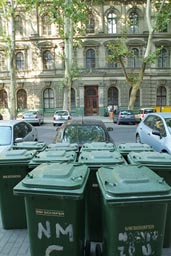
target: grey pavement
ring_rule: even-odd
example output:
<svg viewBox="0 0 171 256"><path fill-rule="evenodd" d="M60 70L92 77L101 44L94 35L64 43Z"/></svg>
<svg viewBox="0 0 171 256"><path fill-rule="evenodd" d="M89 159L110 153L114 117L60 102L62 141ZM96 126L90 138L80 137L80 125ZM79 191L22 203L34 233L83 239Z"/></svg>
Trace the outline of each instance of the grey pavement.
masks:
<svg viewBox="0 0 171 256"><path fill-rule="evenodd" d="M1 215L0 218L0 256L31 256L29 247L30 243L29 240L28 233L27 229L15 229L7 230L3 229L2 224ZM171 256L171 248L164 248L162 251L162 256ZM108 117L97 117L103 120L105 122L111 122L111 119ZM45 122L52 122L52 120L51 118L47 118L46 117ZM95 255L94 250L93 251L91 255ZM42 255L35 255L38 256L44 256ZM103 255L106 256L108 255Z"/></svg>

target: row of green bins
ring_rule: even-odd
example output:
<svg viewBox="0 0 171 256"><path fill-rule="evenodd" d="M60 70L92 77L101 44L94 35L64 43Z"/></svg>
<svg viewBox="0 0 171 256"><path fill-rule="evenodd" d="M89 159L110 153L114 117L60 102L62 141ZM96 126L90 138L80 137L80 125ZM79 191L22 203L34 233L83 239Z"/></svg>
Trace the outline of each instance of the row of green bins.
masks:
<svg viewBox="0 0 171 256"><path fill-rule="evenodd" d="M43 142L31 141L26 141L19 143L15 143L12 147L12 149L20 149L33 150L37 150L37 152L40 152L45 150L47 146L47 144Z"/></svg>
<svg viewBox="0 0 171 256"><path fill-rule="evenodd" d="M14 150L12 149L8 151L1 152L0 157L0 206L2 222L3 229L13 229L26 228L26 219L24 202L23 198L18 198L13 195L13 187L17 184L26 176L29 171L28 165L30 161L35 155L37 152L36 150L32 150L28 151L23 149L21 150Z"/></svg>
<svg viewBox="0 0 171 256"><path fill-rule="evenodd" d="M44 151L39 153L35 155L32 159L29 164L29 168L32 169L33 169L42 163L66 162L75 162L77 158L76 152L72 151L60 150L46 150Z"/></svg>
<svg viewBox="0 0 171 256"><path fill-rule="evenodd" d="M88 190L86 204L86 235L87 241L93 241L97 242L102 240L102 220L101 213L100 192L96 175L97 170L102 166L106 165L107 166L111 166L119 164L127 164L125 160L119 152L115 151L91 150L93 151L82 151L80 154L78 161L79 163L83 163L87 165L90 169L90 173L88 181Z"/></svg>
<svg viewBox="0 0 171 256"><path fill-rule="evenodd" d="M154 151L152 147L146 144L138 143L122 143L117 146L117 151L121 153L123 157L127 160L127 155L131 152L147 152Z"/></svg>
<svg viewBox="0 0 171 256"><path fill-rule="evenodd" d="M155 172L155 173L164 178L164 179L167 183L167 184L171 186L171 155L167 154L168 153L150 152L146 152L140 153L130 152L128 155L128 162L131 164L141 164L148 167ZM168 207L166 225L165 236L164 241L164 245L162 246L166 247L166 248L171 246L171 204L169 204Z"/></svg>
<svg viewBox="0 0 171 256"><path fill-rule="evenodd" d="M106 151L104 150L112 151L116 150L116 146L112 143L102 142L95 142L91 143L86 143L82 146L80 151L82 152L83 151L88 151L97 150L101 150Z"/></svg>
<svg viewBox="0 0 171 256"><path fill-rule="evenodd" d="M85 200L86 186L89 173L89 168L85 165L74 163L45 163L40 165L30 172L20 183L15 186L14 191L15 195L23 196L25 200L27 219L31 254L32 256L55 255L66 256L70 255L79 256L84 256L85 236Z"/></svg>
<svg viewBox="0 0 171 256"><path fill-rule="evenodd" d="M171 200L171 188L164 180L149 168L144 166L133 165L119 165L112 167L101 167L97 173L97 177L102 196L103 235L102 251L104 256L118 256L123 255L128 256L132 255L137 256L151 255L158 256L162 256L163 241L168 201L169 203Z"/></svg>

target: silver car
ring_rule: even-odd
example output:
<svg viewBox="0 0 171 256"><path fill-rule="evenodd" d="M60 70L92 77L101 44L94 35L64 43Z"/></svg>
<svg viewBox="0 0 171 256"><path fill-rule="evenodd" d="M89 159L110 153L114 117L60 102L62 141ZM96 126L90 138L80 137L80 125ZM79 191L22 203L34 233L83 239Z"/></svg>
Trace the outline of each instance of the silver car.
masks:
<svg viewBox="0 0 171 256"><path fill-rule="evenodd" d="M65 122L69 120L71 120L71 116L68 110L56 110L53 116L53 126L57 125L61 125Z"/></svg>
<svg viewBox="0 0 171 256"><path fill-rule="evenodd" d="M160 112L156 113L150 113L141 121L137 127L136 132L136 142L144 143L149 145L155 150L159 152L166 152L170 154L171 154L171 112Z"/></svg>
<svg viewBox="0 0 171 256"><path fill-rule="evenodd" d="M0 152L1 152L8 149L15 143L17 143L25 141L38 141L38 133L37 129L30 124L24 121L10 120L1 120L0 123Z"/></svg>
<svg viewBox="0 0 171 256"><path fill-rule="evenodd" d="M22 116L22 120L23 119L28 122L32 124L40 125L44 123L44 117L42 113L40 111L36 110L30 110L25 112L24 112Z"/></svg>

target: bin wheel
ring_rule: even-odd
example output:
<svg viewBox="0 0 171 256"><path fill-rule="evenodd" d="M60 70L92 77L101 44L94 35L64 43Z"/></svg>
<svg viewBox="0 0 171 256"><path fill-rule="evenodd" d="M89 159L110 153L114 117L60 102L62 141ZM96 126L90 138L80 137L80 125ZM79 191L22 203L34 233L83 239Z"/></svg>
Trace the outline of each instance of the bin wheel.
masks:
<svg viewBox="0 0 171 256"><path fill-rule="evenodd" d="M96 247L96 256L102 256L102 252L100 244L97 244Z"/></svg>
<svg viewBox="0 0 171 256"><path fill-rule="evenodd" d="M90 256L91 246L91 242L88 240L86 240L85 249L85 256Z"/></svg>

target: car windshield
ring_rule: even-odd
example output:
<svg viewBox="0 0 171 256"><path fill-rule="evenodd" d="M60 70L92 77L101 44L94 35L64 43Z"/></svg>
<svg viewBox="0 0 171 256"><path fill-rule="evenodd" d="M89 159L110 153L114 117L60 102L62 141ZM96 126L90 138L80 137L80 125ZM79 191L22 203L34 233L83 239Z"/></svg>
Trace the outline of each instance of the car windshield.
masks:
<svg viewBox="0 0 171 256"><path fill-rule="evenodd" d="M133 112L131 111L122 111L121 114L124 115L133 115Z"/></svg>
<svg viewBox="0 0 171 256"><path fill-rule="evenodd" d="M68 115L67 111L58 111L54 114L62 116L67 116Z"/></svg>
<svg viewBox="0 0 171 256"><path fill-rule="evenodd" d="M165 118L165 121L167 125L169 131L171 134L171 118Z"/></svg>
<svg viewBox="0 0 171 256"><path fill-rule="evenodd" d="M3 126L1 127L0 128L0 135L1 133L0 138L0 146L10 145L11 143L12 135L11 137L12 129L10 126Z"/></svg>
<svg viewBox="0 0 171 256"><path fill-rule="evenodd" d="M105 132L102 127L101 127L97 125L90 125L78 126L80 125L74 126L71 125L67 127L64 132L64 141L71 143L80 143L99 142L105 142L106 140L105 136Z"/></svg>

